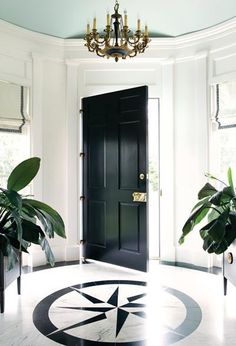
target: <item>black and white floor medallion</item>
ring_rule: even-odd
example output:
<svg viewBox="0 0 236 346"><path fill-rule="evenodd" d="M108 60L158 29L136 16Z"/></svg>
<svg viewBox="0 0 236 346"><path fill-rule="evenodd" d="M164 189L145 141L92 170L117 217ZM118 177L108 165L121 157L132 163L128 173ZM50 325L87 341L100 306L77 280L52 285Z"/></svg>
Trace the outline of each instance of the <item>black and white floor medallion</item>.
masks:
<svg viewBox="0 0 236 346"><path fill-rule="evenodd" d="M139 346L146 345L145 341L149 332L146 319L147 309L147 293L148 288L145 282L140 281L122 280L106 280L102 281L89 282L68 287L53 293L42 300L36 307L33 314L33 321L38 330L44 335L56 342L63 345L94 346L99 344L112 345ZM201 321L201 311L197 303L188 296L179 291L168 288L163 290L169 295L172 295L170 304L174 302L175 308L185 310L181 317L182 321L165 329L165 344L171 344L185 337L194 331ZM156 319L151 312L152 320ZM161 312L156 311L156 316ZM189 306L194 308L192 312ZM178 310L178 318L180 317Z"/></svg>

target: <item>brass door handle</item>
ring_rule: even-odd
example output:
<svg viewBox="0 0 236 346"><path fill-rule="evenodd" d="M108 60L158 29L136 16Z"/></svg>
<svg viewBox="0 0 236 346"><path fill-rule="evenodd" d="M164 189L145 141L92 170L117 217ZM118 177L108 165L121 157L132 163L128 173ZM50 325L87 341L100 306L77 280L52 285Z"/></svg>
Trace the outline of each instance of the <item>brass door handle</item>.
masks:
<svg viewBox="0 0 236 346"><path fill-rule="evenodd" d="M136 202L147 202L147 193L143 192L134 192L132 193L133 201Z"/></svg>

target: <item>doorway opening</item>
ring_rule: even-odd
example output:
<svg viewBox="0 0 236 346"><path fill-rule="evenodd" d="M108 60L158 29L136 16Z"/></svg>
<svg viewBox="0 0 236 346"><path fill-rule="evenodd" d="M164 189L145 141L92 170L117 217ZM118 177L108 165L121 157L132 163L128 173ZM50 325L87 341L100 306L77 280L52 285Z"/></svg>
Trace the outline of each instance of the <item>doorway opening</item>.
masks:
<svg viewBox="0 0 236 346"><path fill-rule="evenodd" d="M160 168L159 161L160 163L159 127L159 99L155 98L148 98L148 146L149 150L148 155L148 193L149 197L148 208L148 218L149 240L149 259L159 259L160 255L160 198L159 181L160 173L159 175Z"/></svg>
<svg viewBox="0 0 236 346"><path fill-rule="evenodd" d="M118 256L113 257L116 247L112 246L112 251L105 251L109 243L104 241L109 233L115 223L113 218L111 227L108 219L102 220L103 216L118 215L117 226L118 234L112 238L120 240L116 250L122 254L122 259L126 256L122 253L135 257L135 265L141 249L146 255L146 259L159 259L160 253L160 192L159 187L160 169L159 102L158 98L147 98L142 112L137 114L142 114L143 119L135 121L134 117L137 107L137 89L118 92L90 97L83 99L83 110L88 113L83 119L83 139L81 145L84 158L80 173L83 178L83 184L82 195L87 195L81 206L81 225L84 231L80 238L84 240L83 255L88 258L116 264L114 258L117 260ZM121 107L115 107L124 113L118 114L114 113L116 118L106 124L110 117L105 116L108 108L110 113L113 102L110 107L105 107L107 96L117 98L117 102L123 102ZM135 200L131 200L133 191L143 192L148 191L148 205ZM109 195L111 199L106 204L104 195L109 185L118 187L117 198L115 192ZM109 209L112 204L119 204L118 213L109 213ZM145 229L150 242L145 242L140 235ZM143 240L134 248L133 234L138 236L134 239ZM148 136L144 135L138 139L146 127L145 123L148 124ZM132 167L138 168L138 172L133 172L132 178L128 177L132 172ZM114 161L116 163L105 172L106 166ZM141 130L130 128L132 126L137 126L142 123ZM148 139L148 151L143 147L146 142L145 138ZM132 224L131 219L136 215L138 221ZM89 107L86 103L95 102L95 107ZM111 136L119 140L114 147L114 138L111 142ZM127 234L130 238L124 243L124 234ZM148 173L147 180L142 178L141 175L146 175L146 168ZM95 254L89 252L90 248L96 248ZM101 184L102 194L96 194ZM112 260L105 258L107 253L112 256ZM128 207L129 214L122 216ZM105 205L103 212L97 208ZM117 180L113 178L120 175L124 175ZM128 267L129 261L127 260L124 265ZM131 155L132 159L128 159L126 155ZM95 219L95 226L90 225ZM117 162L122 165L116 168ZM115 136L117 128L120 132ZM126 193L128 200L124 202ZM128 94L134 91L134 96ZM113 159L117 153L118 159ZM111 175L111 169L116 171ZM97 110L90 114L90 110ZM142 97L145 101L145 92ZM123 107L129 107L127 111ZM111 156L111 150L115 151ZM125 222L129 222L127 228ZM148 153L147 159L145 152ZM96 170L93 166L97 165ZM144 113L146 108L148 112ZM129 169L124 171L125 167ZM134 112L131 107L134 107Z"/></svg>

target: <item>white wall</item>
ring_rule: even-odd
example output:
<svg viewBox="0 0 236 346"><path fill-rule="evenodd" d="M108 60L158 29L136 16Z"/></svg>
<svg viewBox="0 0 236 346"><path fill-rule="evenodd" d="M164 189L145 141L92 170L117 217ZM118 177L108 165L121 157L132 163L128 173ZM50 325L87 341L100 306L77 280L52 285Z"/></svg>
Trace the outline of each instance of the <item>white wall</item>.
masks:
<svg viewBox="0 0 236 346"><path fill-rule="evenodd" d="M82 97L142 85L149 85L149 97L160 97L161 187L162 191L161 204L161 260L186 262L206 266L210 263L209 258L201 248L201 242L197 234L189 237L183 247L178 245L181 228L196 198L197 192L204 182L204 172L209 170L210 165L209 154L209 85L218 81L236 77L236 19L198 33L188 35L178 38L153 39L147 51L140 57L117 63L96 57L95 54L88 53L81 40L61 40L30 32L0 21L0 79L30 86L32 98L32 154L42 157L42 166L34 185L35 197L44 200L60 212L66 223L67 241L57 238L52 241L52 247L57 261L78 259L81 221L79 213L79 176L80 170L79 147L80 138L79 117L80 101ZM33 265L43 264L45 260L41 252L34 247L31 258Z"/></svg>

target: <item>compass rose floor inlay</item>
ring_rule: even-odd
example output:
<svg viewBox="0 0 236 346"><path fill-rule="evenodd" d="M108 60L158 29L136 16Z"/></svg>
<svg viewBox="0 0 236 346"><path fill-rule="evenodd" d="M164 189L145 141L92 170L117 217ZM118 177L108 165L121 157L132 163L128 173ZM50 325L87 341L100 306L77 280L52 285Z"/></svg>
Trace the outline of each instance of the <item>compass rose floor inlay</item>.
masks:
<svg viewBox="0 0 236 346"><path fill-rule="evenodd" d="M229 294L225 298L222 293L222 277L194 270L160 265L153 261L149 273L142 273L100 263L91 263L87 265L75 265L43 270L24 275L22 279L22 295L17 297L15 284L10 285L6 291L6 304L5 313L0 315L0 346L51 346L55 345L84 346L116 345L121 346L167 346L171 345L182 346L197 346L201 345L210 346L224 346L235 345L236 335L235 327L236 315L232 302L236 297L235 287L229 287Z"/></svg>
<svg viewBox="0 0 236 346"><path fill-rule="evenodd" d="M33 314L33 320L35 325L43 335L63 345L95 345L102 343L113 345L119 344L126 345L145 345L147 342L147 330L146 326L148 318L147 313L148 308L147 303L148 288L145 282L126 280L104 280L71 286L53 293L41 301L36 307ZM187 313L183 318L179 326L175 329L170 325L161 332L166 334L165 339L167 345L182 339L193 332L197 328L201 321L202 316L200 307L193 299L179 291L169 288L163 288L162 301L170 304L176 298L175 309L184 307ZM160 304L158 308L159 313L164 314L163 308Z"/></svg>

